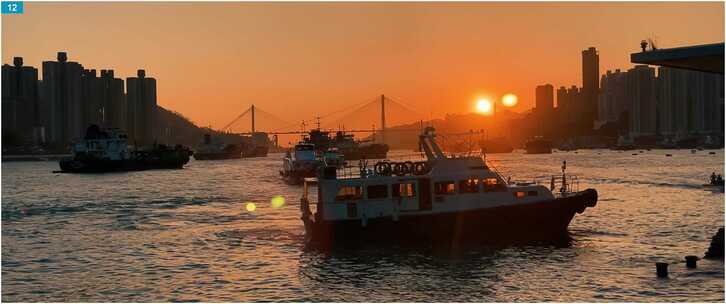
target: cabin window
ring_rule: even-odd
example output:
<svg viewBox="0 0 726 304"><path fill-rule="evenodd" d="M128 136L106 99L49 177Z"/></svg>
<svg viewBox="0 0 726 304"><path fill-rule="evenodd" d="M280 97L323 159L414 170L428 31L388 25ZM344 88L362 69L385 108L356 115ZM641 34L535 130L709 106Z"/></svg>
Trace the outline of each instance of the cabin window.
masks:
<svg viewBox="0 0 726 304"><path fill-rule="evenodd" d="M367 195L368 199L388 198L388 189L387 185L372 185L367 187Z"/></svg>
<svg viewBox="0 0 726 304"><path fill-rule="evenodd" d="M393 197L414 197L415 195L415 185L412 183L404 183L400 184L393 184L392 187Z"/></svg>
<svg viewBox="0 0 726 304"><path fill-rule="evenodd" d="M521 198L525 197L525 192L521 191L518 191L513 193L516 198Z"/></svg>
<svg viewBox="0 0 726 304"><path fill-rule="evenodd" d="M435 190L435 194L439 195L450 194L454 194L455 192L455 183L451 181L446 181L444 182L436 182L434 185Z"/></svg>
<svg viewBox="0 0 726 304"><path fill-rule="evenodd" d="M502 184L497 178L484 178L483 181L484 188L484 192L502 192L507 190L506 185Z"/></svg>
<svg viewBox="0 0 726 304"><path fill-rule="evenodd" d="M471 178L469 179L460 181L459 184L460 193L475 193L479 192L479 179L477 178Z"/></svg>
<svg viewBox="0 0 726 304"><path fill-rule="evenodd" d="M357 200L362 199L362 187L360 186L344 186L339 189L335 199L336 201L353 200Z"/></svg>
<svg viewBox="0 0 726 304"><path fill-rule="evenodd" d="M528 196L537 196L538 194L538 192L536 191L528 191Z"/></svg>

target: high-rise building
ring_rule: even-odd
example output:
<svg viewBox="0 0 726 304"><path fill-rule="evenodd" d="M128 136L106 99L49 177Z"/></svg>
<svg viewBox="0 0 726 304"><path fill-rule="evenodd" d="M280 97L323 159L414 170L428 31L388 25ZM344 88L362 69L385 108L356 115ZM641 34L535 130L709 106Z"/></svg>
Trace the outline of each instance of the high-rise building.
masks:
<svg viewBox="0 0 726 304"><path fill-rule="evenodd" d="M601 78L601 87L598 99L598 121L602 124L610 122L617 122L623 113L630 110L630 104L627 95L627 75L616 68L615 72L608 70Z"/></svg>
<svg viewBox="0 0 726 304"><path fill-rule="evenodd" d="M548 113L553 110L554 106L553 86L550 84L546 84L544 85L540 85L536 87L536 111L542 113Z"/></svg>
<svg viewBox="0 0 726 304"><path fill-rule="evenodd" d="M690 135L719 134L723 133L723 76L714 74L671 68L661 67L658 71L658 130L661 135L670 136L679 139Z"/></svg>
<svg viewBox="0 0 726 304"><path fill-rule="evenodd" d="M47 111L41 111L41 120L47 128L46 132L50 142L64 144L80 139L86 131L82 123L84 118L82 97L83 91L82 86L83 66L76 62L68 62L66 52L58 52L56 61L44 61L43 65L42 104L47 107Z"/></svg>
<svg viewBox="0 0 726 304"><path fill-rule="evenodd" d="M23 66L23 57L15 57L13 61L13 65L4 64L2 67L2 128L4 135L12 133L27 142L32 140L36 143L42 143L42 138L33 135L42 135L42 131L38 114L39 109L38 98L38 71L35 67Z"/></svg>
<svg viewBox="0 0 726 304"><path fill-rule="evenodd" d="M630 102L631 107L630 120L630 136L634 138L642 136L650 136L656 134L656 92L655 69L645 65L637 65L628 71L627 76L627 92Z"/></svg>
<svg viewBox="0 0 726 304"><path fill-rule="evenodd" d="M153 144L155 139L154 133L156 128L157 113L156 86L156 82L154 78L146 78L144 70L137 70L137 77L131 77L126 79L127 91L127 96L126 100L127 104L127 131L128 135L136 144L144 146Z"/></svg>
<svg viewBox="0 0 726 304"><path fill-rule="evenodd" d="M127 109L124 90L124 83L123 79L115 78L113 70L101 70L100 78L102 83L101 106L102 121L104 125L115 128L126 129L126 113Z"/></svg>
<svg viewBox="0 0 726 304"><path fill-rule="evenodd" d="M596 119L597 111L597 106L599 90L599 82L600 78L599 69L599 56L597 51L593 46L585 50L582 51L582 103L579 105L578 110L584 119L583 124L592 127L592 122Z"/></svg>
<svg viewBox="0 0 726 304"><path fill-rule="evenodd" d="M81 124L83 128L86 128L92 124L99 125L103 125L103 119L102 112L103 108L102 103L103 99L102 95L103 91L103 84L100 78L97 77L96 69L87 69L83 71L81 84L82 88L82 119Z"/></svg>

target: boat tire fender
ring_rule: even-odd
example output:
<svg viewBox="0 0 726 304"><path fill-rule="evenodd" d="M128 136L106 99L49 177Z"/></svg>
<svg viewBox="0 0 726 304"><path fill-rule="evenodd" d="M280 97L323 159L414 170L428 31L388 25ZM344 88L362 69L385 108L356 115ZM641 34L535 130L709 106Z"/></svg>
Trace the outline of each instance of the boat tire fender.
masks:
<svg viewBox="0 0 726 304"><path fill-rule="evenodd" d="M404 164L402 163L393 163L392 168L393 168L392 173L397 176L402 176L406 174L406 168Z"/></svg>
<svg viewBox="0 0 726 304"><path fill-rule="evenodd" d="M414 174L417 175L423 175L429 172L430 171L430 167L428 163L426 162L416 162L415 165Z"/></svg>
<svg viewBox="0 0 726 304"><path fill-rule="evenodd" d="M411 161L406 161L402 164L404 164L405 174L414 174L415 166L413 162Z"/></svg>
<svg viewBox="0 0 726 304"><path fill-rule="evenodd" d="M391 174L391 164L388 162L378 162L374 167L374 172L378 175L386 175L386 176Z"/></svg>

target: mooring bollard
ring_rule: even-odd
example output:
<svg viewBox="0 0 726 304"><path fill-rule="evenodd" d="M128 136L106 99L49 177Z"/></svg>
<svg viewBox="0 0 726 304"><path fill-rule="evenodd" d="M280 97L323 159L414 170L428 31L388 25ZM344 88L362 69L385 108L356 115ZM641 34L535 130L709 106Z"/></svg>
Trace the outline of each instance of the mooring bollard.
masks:
<svg viewBox="0 0 726 304"><path fill-rule="evenodd" d="M660 278L664 278L668 277L668 263L659 262L657 263L656 264L657 276Z"/></svg>
<svg viewBox="0 0 726 304"><path fill-rule="evenodd" d="M695 268L697 267L697 263L698 257L696 256L690 255L685 257L686 265L687 268Z"/></svg>

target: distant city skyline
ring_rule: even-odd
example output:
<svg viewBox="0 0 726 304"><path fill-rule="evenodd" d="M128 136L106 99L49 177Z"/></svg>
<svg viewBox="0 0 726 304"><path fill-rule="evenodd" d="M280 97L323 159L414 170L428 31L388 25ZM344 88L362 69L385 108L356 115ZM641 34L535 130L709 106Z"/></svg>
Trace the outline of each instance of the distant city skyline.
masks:
<svg viewBox="0 0 726 304"><path fill-rule="evenodd" d="M53 60L57 51L68 51L72 60L96 69L114 69L117 77L132 77L138 69L145 69L158 79L158 104L188 116L199 125L219 128L233 119L252 103L289 121L298 121L370 99L382 93L410 104L434 117L470 111L477 96L486 95L496 98L507 93L518 94L520 104L513 109L521 113L535 106L535 86L548 83L557 88L581 85L583 76L579 53L594 46L599 54L599 71L632 68L628 54L639 51L639 40L655 37L662 48L723 41L723 3L320 3L275 4L265 3L26 3L25 15L3 16L3 63L11 64L14 56L24 57L25 65L36 67L42 76L41 61ZM389 126L407 122L404 117L390 118Z"/></svg>

